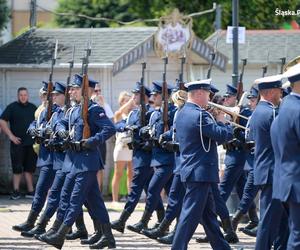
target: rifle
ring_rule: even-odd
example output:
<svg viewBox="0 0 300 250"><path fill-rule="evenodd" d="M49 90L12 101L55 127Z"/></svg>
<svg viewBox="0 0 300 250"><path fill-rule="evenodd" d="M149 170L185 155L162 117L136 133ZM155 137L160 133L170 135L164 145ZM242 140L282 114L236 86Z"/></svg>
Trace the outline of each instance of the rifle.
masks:
<svg viewBox="0 0 300 250"><path fill-rule="evenodd" d="M211 73L213 65L213 61L214 62L217 50L217 46L219 38L219 34L218 34L216 39L214 48L213 52L210 53L211 57L209 68L207 74L207 78L208 80L211 76Z"/></svg>
<svg viewBox="0 0 300 250"><path fill-rule="evenodd" d="M47 109L47 120L48 122L51 118L52 114L52 109L53 103L52 98L52 94L51 94L53 90L53 83L52 78L53 80L53 74L54 66L56 62L57 56L58 44L58 40L56 40L55 47L51 63L51 70L49 76L48 86L47 91L47 104L48 102Z"/></svg>
<svg viewBox="0 0 300 250"><path fill-rule="evenodd" d="M88 95L89 89L88 70L89 57L91 54L91 40L87 43L86 55L83 59L83 70L82 97L82 111L81 115L83 120L83 134L82 139L87 139L89 138L91 133L89 124L88 123L88 115L89 97L89 93Z"/></svg>
<svg viewBox="0 0 300 250"><path fill-rule="evenodd" d="M242 96L244 91L243 90L243 80L244 70L247 63L247 58L243 59L242 58L242 62L243 62L241 71L238 84L237 89L237 102L239 102Z"/></svg>
<svg viewBox="0 0 300 250"><path fill-rule="evenodd" d="M166 79L166 70L168 62L168 57L167 55L163 58L164 64L163 80L162 87L162 115L164 132L168 131L169 130L168 121L168 89Z"/></svg>
<svg viewBox="0 0 300 250"><path fill-rule="evenodd" d="M283 70L284 66L286 63L286 57L282 57L284 58L280 58L281 62L281 65L280 74L283 74Z"/></svg>
<svg viewBox="0 0 300 250"><path fill-rule="evenodd" d="M143 62L142 65L142 76L140 82L140 123L141 127L147 126L146 125L146 113L145 96L144 78L144 75L146 67L146 62Z"/></svg>
<svg viewBox="0 0 300 250"><path fill-rule="evenodd" d="M186 57L184 56L180 58L181 62L181 68L179 76L179 80L178 84L179 86L178 85L179 90L183 90L185 89L184 85L183 78L184 65L186 61Z"/></svg>
<svg viewBox="0 0 300 250"><path fill-rule="evenodd" d="M262 77L266 77L265 76L267 72L269 61L269 50L267 53L267 60L266 64L262 67L263 72L262 73Z"/></svg>
<svg viewBox="0 0 300 250"><path fill-rule="evenodd" d="M67 111L70 107L70 96L69 92L70 86L69 87L70 83L70 82L72 71L74 64L75 49L75 45L73 45L72 53L72 57L71 61L67 62L69 63L69 70L67 80L67 84L65 92L65 114Z"/></svg>

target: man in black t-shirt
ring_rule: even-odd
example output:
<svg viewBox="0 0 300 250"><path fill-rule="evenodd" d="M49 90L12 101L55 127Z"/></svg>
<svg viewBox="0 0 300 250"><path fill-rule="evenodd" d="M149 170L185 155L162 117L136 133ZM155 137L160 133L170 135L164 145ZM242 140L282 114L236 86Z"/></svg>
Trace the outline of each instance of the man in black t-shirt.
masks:
<svg viewBox="0 0 300 250"><path fill-rule="evenodd" d="M28 90L22 86L18 90L18 101L9 104L3 112L0 117L0 127L4 133L8 136L11 142L10 152L12 165L13 175L13 186L14 190L11 199L20 199L19 187L23 171L25 176L28 192L27 197L33 197L34 191L33 187L32 174L34 173L36 164L37 157L32 148L33 143L33 139L26 133L28 128L30 124L34 119L34 113L36 109L36 106L28 101Z"/></svg>

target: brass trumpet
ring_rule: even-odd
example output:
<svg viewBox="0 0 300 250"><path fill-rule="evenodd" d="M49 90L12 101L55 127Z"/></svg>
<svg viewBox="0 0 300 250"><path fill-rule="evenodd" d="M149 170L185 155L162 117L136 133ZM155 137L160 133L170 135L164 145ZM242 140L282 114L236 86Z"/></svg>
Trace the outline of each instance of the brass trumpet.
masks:
<svg viewBox="0 0 300 250"><path fill-rule="evenodd" d="M222 105L217 104L212 102L208 102L208 105L214 108L218 109L231 116L232 116L233 120L237 120L235 119L240 118L247 120L245 121L248 121L248 117L246 117L242 115L239 114L239 108L238 106L234 107L226 107Z"/></svg>

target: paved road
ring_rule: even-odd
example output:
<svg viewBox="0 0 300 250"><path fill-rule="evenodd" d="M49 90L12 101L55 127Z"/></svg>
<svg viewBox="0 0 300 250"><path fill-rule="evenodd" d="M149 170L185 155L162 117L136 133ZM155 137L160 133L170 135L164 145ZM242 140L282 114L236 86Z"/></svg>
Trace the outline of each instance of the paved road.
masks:
<svg viewBox="0 0 300 250"><path fill-rule="evenodd" d="M11 226L23 222L27 217L29 210L30 210L31 200L23 199L16 201L12 201L6 196L0 196L0 249L5 249L9 250L16 249L20 250L43 249L56 249L34 239L28 239L21 237L19 233L12 230ZM136 234L130 231L126 230L124 234L114 231L115 238L117 243L117 249L140 250L156 250L160 249L165 250L170 249L170 246L163 245L142 235ZM255 239L247 236L239 232L240 243L238 244L232 245L232 249L240 249L242 246L245 249L254 249ZM199 236L203 236L203 229L200 225L190 242L188 249L194 250L195 249L202 249L207 250L212 248L207 244L199 244L195 242L195 238ZM136 223L141 217L144 204L142 202L135 213L133 213L127 224ZM90 249L87 247L80 245L79 241L66 241L63 249ZM113 208L111 203L107 202L106 204L109 209L109 212L111 220L117 219L121 210ZM92 222L87 212L85 212L84 215L88 230L91 234L93 231L93 227ZM154 216L149 225L155 224L156 216ZM49 225L52 225L53 221L52 219Z"/></svg>

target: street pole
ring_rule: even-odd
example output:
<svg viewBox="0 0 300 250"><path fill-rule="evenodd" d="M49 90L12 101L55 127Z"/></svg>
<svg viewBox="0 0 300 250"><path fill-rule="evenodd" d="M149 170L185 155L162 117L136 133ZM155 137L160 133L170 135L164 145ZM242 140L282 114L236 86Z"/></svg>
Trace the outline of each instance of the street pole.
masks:
<svg viewBox="0 0 300 250"><path fill-rule="evenodd" d="M232 13L233 39L233 48L232 67L233 71L232 72L232 83L234 87L237 87L238 83L238 61L239 63L238 54L238 25L239 27L238 20L238 15L239 1L237 0L232 0Z"/></svg>

